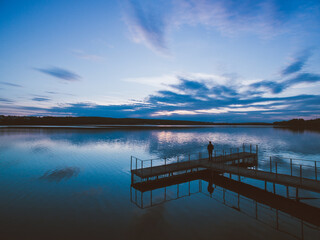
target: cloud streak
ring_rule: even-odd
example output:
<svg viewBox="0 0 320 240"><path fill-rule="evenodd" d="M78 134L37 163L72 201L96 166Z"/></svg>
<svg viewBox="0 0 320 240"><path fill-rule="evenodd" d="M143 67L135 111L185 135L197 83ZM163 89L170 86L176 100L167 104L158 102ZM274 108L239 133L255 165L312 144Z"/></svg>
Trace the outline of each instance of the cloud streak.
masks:
<svg viewBox="0 0 320 240"><path fill-rule="evenodd" d="M12 87L17 87L21 88L22 86L21 85L8 82L1 81L0 84L3 85L9 86Z"/></svg>
<svg viewBox="0 0 320 240"><path fill-rule="evenodd" d="M43 97L36 97L32 98L33 101L44 102L52 100L51 99Z"/></svg>
<svg viewBox="0 0 320 240"><path fill-rule="evenodd" d="M311 49L307 49L303 51L302 51L296 59L290 64L281 71L282 75L284 76L298 72L304 67L308 59L310 58L311 54Z"/></svg>
<svg viewBox="0 0 320 240"><path fill-rule="evenodd" d="M16 110L22 112L37 112L41 115L68 116L97 116L127 118L155 118L170 119L193 120L225 122L231 119L233 122L256 121L270 121L293 118L302 116L306 117L317 116L320 112L320 95L310 94L302 94L290 96L284 94L278 95L298 84L310 84L320 82L320 74L304 71L304 68L310 55L305 55L306 57L296 59L280 73L280 79L276 80L263 80L248 84L233 83L234 77L226 75L222 76L203 74L183 74L174 76L175 81L171 84L167 83L165 90L163 88L148 96L142 101L137 101L126 104L112 105L101 105L93 103L86 103L82 102L59 105L52 107L31 107L11 106L10 111ZM51 100L44 96L36 96L31 100L42 102ZM0 107L0 111L4 111L8 109L6 105L8 99L0 99L3 103ZM53 95L57 92L49 92Z"/></svg>
<svg viewBox="0 0 320 240"><path fill-rule="evenodd" d="M13 101L9 99L5 98L1 98L0 96L0 102L7 103L12 103Z"/></svg>
<svg viewBox="0 0 320 240"><path fill-rule="evenodd" d="M158 52L163 53L167 53L167 48L166 44L165 35L167 24L165 17L166 15L163 9L159 9L159 3L152 3L152 0L147 3L138 0L128 2L127 11L126 22L129 28L133 41L139 43L143 43L148 47Z"/></svg>
<svg viewBox="0 0 320 240"><path fill-rule="evenodd" d="M263 38L269 38L282 32L288 31L287 24L292 18L305 18L309 15L314 15L314 6L318 6L318 2L286 1L276 1L268 0L264 1L248 0L239 1L233 0L192 0L170 1L161 1L161 5L152 1L133 0L128 2L125 13L126 22L128 26L133 41L144 44L148 47L158 52L168 54L168 49L167 36L169 32L184 25L190 26L201 25L214 29L224 35L228 35L232 36L238 33L247 32L255 34ZM283 70L283 74L290 74L302 67L301 63L298 58L295 63ZM296 15L297 11L304 14ZM291 25L291 29L295 28ZM302 63L305 60L301 59Z"/></svg>
<svg viewBox="0 0 320 240"><path fill-rule="evenodd" d="M37 71L44 73L53 77L61 79L67 81L76 81L80 79L81 77L78 75L77 74L65 69L56 67L52 67L50 68L45 68L47 69L40 68L36 68Z"/></svg>
<svg viewBox="0 0 320 240"><path fill-rule="evenodd" d="M195 120L223 122L232 120L233 122L256 121L271 121L290 118L300 116L312 116L315 114L320 114L320 107L318 103L320 100L320 95L301 95L286 97L264 97L261 95L249 95L244 92L240 92L238 86L219 86L221 85L210 86L200 79L196 80L180 79L180 83L171 86L172 90L161 90L147 97L144 102L130 104L116 105L100 105L92 103L76 103L61 105L49 108L25 107L20 107L19 110L37 111L46 113L40 115L54 115L59 116L63 115L82 116L98 116L123 118L127 117L136 118L151 118Z"/></svg>

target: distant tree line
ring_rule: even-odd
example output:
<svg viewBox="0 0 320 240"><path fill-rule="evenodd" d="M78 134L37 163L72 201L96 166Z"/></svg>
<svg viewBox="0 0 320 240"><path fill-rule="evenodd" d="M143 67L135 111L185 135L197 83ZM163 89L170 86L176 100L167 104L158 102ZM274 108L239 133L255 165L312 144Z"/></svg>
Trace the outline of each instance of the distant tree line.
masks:
<svg viewBox="0 0 320 240"><path fill-rule="evenodd" d="M287 121L274 122L274 125L277 126L290 128L295 129L315 129L320 130L320 118L316 118L318 119L309 120L299 119L294 119Z"/></svg>
<svg viewBox="0 0 320 240"><path fill-rule="evenodd" d="M0 125L55 125L59 126L66 125L66 126L71 125L272 125L272 123L221 123L205 122L197 121L175 120L153 119L125 118L94 117L64 117L42 116L8 116L0 115ZM295 129L320 129L320 118L311 120L297 119L293 119L288 121L284 121L274 122L273 125L277 127L283 127Z"/></svg>
<svg viewBox="0 0 320 240"><path fill-rule="evenodd" d="M258 123L260 122L252 123L221 123L205 122L197 121L175 120L153 119L125 118L120 118L98 117L64 117L42 116L8 116L0 115L0 125L54 125L58 126L81 125L273 125L270 123Z"/></svg>
<svg viewBox="0 0 320 240"><path fill-rule="evenodd" d="M208 125L213 124L208 122L188 121L172 120L150 119L126 118L119 118L97 117L55 117L45 116L41 117L33 116L8 116L0 115L0 125L61 125Z"/></svg>

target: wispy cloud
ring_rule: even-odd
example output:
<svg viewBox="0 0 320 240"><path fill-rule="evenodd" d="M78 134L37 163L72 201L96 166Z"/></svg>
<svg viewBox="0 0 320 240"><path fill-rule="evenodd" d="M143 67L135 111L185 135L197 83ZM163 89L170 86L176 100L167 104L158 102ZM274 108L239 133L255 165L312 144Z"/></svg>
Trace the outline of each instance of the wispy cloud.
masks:
<svg viewBox="0 0 320 240"><path fill-rule="evenodd" d="M78 75L77 74L65 69L56 67L52 67L50 68L36 68L36 70L54 77L57 78L68 81L76 81L80 79L81 77Z"/></svg>
<svg viewBox="0 0 320 240"><path fill-rule="evenodd" d="M39 179L42 180L52 181L59 182L63 180L68 180L73 177L77 177L80 171L80 168L76 167L65 167L65 168L48 171L42 175Z"/></svg>
<svg viewBox="0 0 320 240"><path fill-rule="evenodd" d="M13 106L10 110L15 109L21 112L37 112L43 115L53 115L58 116L62 115L83 116L109 116L123 118L127 117L140 118L146 118L183 119L209 121L231 121L235 122L252 121L270 121L298 117L310 117L320 113L320 95L314 94L303 94L299 93L298 95L286 94L285 90L290 90L294 86L298 84L310 84L320 82L320 74L303 71L308 61L300 59L301 67L293 68L285 74L281 72L278 79L257 81L253 83L240 82L235 82L234 76L226 74L222 76L198 73L180 74L164 76L168 81L157 91L140 101L131 102L126 104L101 105L93 103L83 102L71 103L49 107L33 107ZM45 96L35 96L32 100L39 101L46 101L51 100ZM5 99L0 107L0 112L8 110ZM148 84L147 78L132 79L130 80ZM50 94L56 94L56 92L50 92Z"/></svg>
<svg viewBox="0 0 320 240"><path fill-rule="evenodd" d="M163 1L159 2L136 0L129 0L127 6L125 13L125 18L133 41L144 44L148 47L158 52L168 54L167 34L182 25L203 25L211 28L219 32L224 35L232 36L238 33L247 32L255 34L263 38L269 38L280 33L289 31L287 24L291 19L304 18L309 15L313 15L316 11L314 6L319 6L318 2L288 1L272 1L267 0L263 1L249 0L238 1L232 0L197 0ZM301 63L297 62L293 66L284 71L284 73L289 73L300 67ZM292 25L290 29L295 29ZM299 11L301 14L295 14Z"/></svg>
<svg viewBox="0 0 320 240"><path fill-rule="evenodd" d="M264 80L257 82L251 84L250 86L255 90L263 88L271 91L271 93L276 94L283 92L286 89L294 85L302 83L311 83L320 82L320 74L307 72L304 69L310 56L312 52L310 48L306 50L302 51L296 59L282 70L280 78L277 81L273 80Z"/></svg>
<svg viewBox="0 0 320 240"><path fill-rule="evenodd" d="M144 44L150 48L158 52L163 53L167 53L167 49L165 37L167 24L166 17L166 13L161 5L155 2L150 1L146 2L137 0L133 1L129 1L127 7L126 22L129 28L133 41Z"/></svg>
<svg viewBox="0 0 320 240"><path fill-rule="evenodd" d="M44 102L52 100L51 99L44 97L36 97L32 98L33 101Z"/></svg>
<svg viewBox="0 0 320 240"><path fill-rule="evenodd" d="M99 61L103 61L105 58L99 55L93 54L89 54L81 50L72 50L72 53L77 57L81 59L92 61L99 62Z"/></svg>
<svg viewBox="0 0 320 240"><path fill-rule="evenodd" d="M161 90L147 97L145 101L128 104L116 105L100 105L92 103L75 103L60 105L48 108L38 108L39 112L47 112L44 115L98 116L129 117L142 118L187 119L192 120L215 121L237 121L241 122L246 121L270 121L288 118L296 116L310 116L316 114L320 114L320 107L318 103L320 100L320 95L300 95L285 97L265 97L261 95L249 95L244 92L241 92L238 86L222 86L218 84L214 86L210 86L201 79L196 80L180 79L180 83L171 86L172 90ZM19 107L21 111L27 110L32 111L36 111L37 107Z"/></svg>
<svg viewBox="0 0 320 240"><path fill-rule="evenodd" d="M311 55L312 52L311 49L306 49L300 53L294 60L293 62L292 62L286 67L281 71L282 75L284 75L284 76L298 72L304 67L307 61Z"/></svg>
<svg viewBox="0 0 320 240"><path fill-rule="evenodd" d="M23 87L21 85L8 82L1 81L0 84L3 85L14 87L20 87L18 88Z"/></svg>
<svg viewBox="0 0 320 240"><path fill-rule="evenodd" d="M7 103L12 103L13 101L9 99L5 98L1 98L0 96L0 102Z"/></svg>

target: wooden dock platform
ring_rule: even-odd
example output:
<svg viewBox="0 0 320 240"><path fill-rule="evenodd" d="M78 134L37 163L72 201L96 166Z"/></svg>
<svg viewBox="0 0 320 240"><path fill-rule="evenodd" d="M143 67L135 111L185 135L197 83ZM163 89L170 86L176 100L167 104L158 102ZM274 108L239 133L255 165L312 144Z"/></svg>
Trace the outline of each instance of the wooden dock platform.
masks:
<svg viewBox="0 0 320 240"><path fill-rule="evenodd" d="M140 182L133 184L132 187L142 193L156 190L157 189L164 188L197 180L202 180L207 182L212 185L221 187L236 193L272 208L277 209L290 215L312 224L316 226L320 226L320 208L315 207L293 199L272 193L246 183L241 182L216 174L211 170L199 170L201 171L187 173L148 181ZM189 193L190 195L190 188Z"/></svg>
<svg viewBox="0 0 320 240"><path fill-rule="evenodd" d="M210 170L219 173L228 173L238 175L240 181L240 176L255 179L262 180L266 182L270 182L312 191L320 193L320 182L315 177L315 180L302 177L300 172L300 176L295 176L269 171L264 171L251 168L257 165L258 161L258 156L257 152L252 152L250 146L250 152L239 152L239 150L235 153L226 154L215 156L210 160L207 158L199 158L192 160L188 159L180 162L178 157L177 161L169 164L165 161L165 164L153 166L152 163L152 159L149 167L142 167L148 165L143 163L151 160L141 160L141 167L137 168L138 165L136 161L136 169L131 169L132 179L132 183L135 183L135 177L139 178L141 182L160 178L164 178L172 176L201 171L202 170ZM315 174L317 174L317 169L315 166ZM131 166L133 165L131 158ZM300 170L301 172L301 165Z"/></svg>
<svg viewBox="0 0 320 240"><path fill-rule="evenodd" d="M229 165L213 163L203 163L202 167L213 170L218 171L234 174L241 176L275 183L280 184L287 186L297 187L303 189L312 191L320 193L320 183L319 181L301 177L292 176L284 174L275 173L252 169L243 168Z"/></svg>
<svg viewBox="0 0 320 240"><path fill-rule="evenodd" d="M131 169L131 173L143 179L148 178L155 177L163 175L170 175L176 172L187 171L191 171L194 169L202 168L206 168L207 164L212 163L237 164L239 163L240 165L245 163L247 159L257 159L257 154L248 152L241 152L239 153L235 153L222 156L213 157L210 162L208 158L204 158L195 160L176 162L159 166L149 167L132 170Z"/></svg>

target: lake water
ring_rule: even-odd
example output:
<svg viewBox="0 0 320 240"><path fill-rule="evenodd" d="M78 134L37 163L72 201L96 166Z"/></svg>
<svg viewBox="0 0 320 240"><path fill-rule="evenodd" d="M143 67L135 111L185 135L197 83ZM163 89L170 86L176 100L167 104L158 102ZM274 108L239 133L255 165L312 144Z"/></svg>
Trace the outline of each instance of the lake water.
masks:
<svg viewBox="0 0 320 240"><path fill-rule="evenodd" d="M176 186L171 186L166 189L167 201L162 203L163 189L156 190L152 194L153 201L159 203L152 207L140 208L135 203L137 193L131 187L130 162L131 155L144 159L170 157L183 154L197 154L205 151L209 139L213 142L216 150L242 147L243 143L255 145L259 145L259 169L268 169L270 155L277 159L281 164L279 171L288 167L290 158L313 160L308 162L297 161L293 171L297 173L300 162L310 166L303 168L303 176L314 178L313 161L320 160L320 133L307 131L298 132L262 126L249 127L221 126L208 128L109 129L88 129L0 128L0 239L320 239L319 227L240 195L236 192L217 186L211 197L207 190L208 182L197 180L179 185L179 194ZM300 191L301 202L320 208L319 194L306 191ZM263 188L265 183L247 179L241 181ZM278 194L285 196L286 191L284 186L276 186ZM289 189L289 196L295 195L295 189ZM144 201L148 203L149 193L145 193ZM271 183L267 190L272 191ZM253 210L258 209L257 215Z"/></svg>

